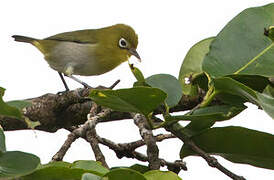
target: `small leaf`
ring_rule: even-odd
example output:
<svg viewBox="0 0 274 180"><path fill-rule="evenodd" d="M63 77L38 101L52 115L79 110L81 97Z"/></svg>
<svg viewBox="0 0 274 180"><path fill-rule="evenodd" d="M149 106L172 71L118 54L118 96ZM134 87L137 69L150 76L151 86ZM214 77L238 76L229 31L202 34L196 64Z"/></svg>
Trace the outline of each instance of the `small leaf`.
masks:
<svg viewBox="0 0 274 180"><path fill-rule="evenodd" d="M5 103L2 98L4 94L5 90L5 89L0 87L0 115L11 117L15 117L16 118L21 119L22 116L20 111L17 108L13 107L10 106Z"/></svg>
<svg viewBox="0 0 274 180"><path fill-rule="evenodd" d="M166 94L162 91L160 89L147 87L136 87L128 89L110 90L92 90L90 94L91 99L95 101L97 103L103 106L105 106L117 111L128 112L134 112L141 113L147 116L150 113L155 109L161 104L163 103L166 98Z"/></svg>
<svg viewBox="0 0 274 180"><path fill-rule="evenodd" d="M102 165L95 161L89 160L78 160L80 161L75 161L71 166L71 168L77 168L87 170L89 170L96 173L98 175L103 175L110 171L109 170L102 166Z"/></svg>
<svg viewBox="0 0 274 180"><path fill-rule="evenodd" d="M89 173L85 173L84 175L83 173L81 180L100 180L103 179L99 176Z"/></svg>
<svg viewBox="0 0 274 180"><path fill-rule="evenodd" d="M32 172L36 169L40 162L40 159L36 156L32 154L22 152L18 151L8 151L6 152L1 154L0 159L0 180L1 178L10 177L15 177L22 176L28 174Z"/></svg>
<svg viewBox="0 0 274 180"><path fill-rule="evenodd" d="M145 80L145 79L142 73L138 68L134 67L134 65L133 64L129 64L131 71L135 77L137 81L142 82L146 81Z"/></svg>
<svg viewBox="0 0 274 180"><path fill-rule="evenodd" d="M245 128L239 127L230 126L228 127L221 127L208 129L199 134L192 137L192 140L202 149L207 153L221 156L230 161L237 163L241 163L248 164L259 167L270 169L274 169L274 135ZM196 154L188 147L189 146L184 145L183 146L180 153L181 158Z"/></svg>
<svg viewBox="0 0 274 180"><path fill-rule="evenodd" d="M0 155L1 157L1 153L5 152L6 150L5 137L4 132L1 126L0 127Z"/></svg>
<svg viewBox="0 0 274 180"><path fill-rule="evenodd" d="M161 89L163 91L166 93L167 93L167 98L165 101L169 107L173 107L178 104L178 103L181 99L182 95L182 88L180 83L174 76L167 74L156 74L158 75L153 75L147 78L145 82L152 87Z"/></svg>
<svg viewBox="0 0 274 180"><path fill-rule="evenodd" d="M147 166L142 165L138 164L135 164L129 167L129 168L139 172L143 174L151 169Z"/></svg>
<svg viewBox="0 0 274 180"><path fill-rule="evenodd" d="M147 180L182 180L178 175L173 172L169 171L168 171L152 170L147 172L143 175L145 176Z"/></svg>
<svg viewBox="0 0 274 180"><path fill-rule="evenodd" d="M104 175L103 180L124 180L122 179L129 180L147 180L142 174L138 172L131 169L125 168L116 168L118 169L114 169L109 172L108 173Z"/></svg>
<svg viewBox="0 0 274 180"><path fill-rule="evenodd" d="M215 38L216 37L212 37L205 39L197 43L193 46L191 48L188 52L182 63L179 75L179 81L181 82L183 91L184 94L189 95L191 94L191 89L196 88L190 83L186 83L185 79L188 78L194 79L203 72L202 67L202 63L205 56L209 51L209 47L211 43Z"/></svg>
<svg viewBox="0 0 274 180"><path fill-rule="evenodd" d="M274 26L269 26L269 28L267 29L265 29L264 35L265 35L271 39L273 42L274 40Z"/></svg>
<svg viewBox="0 0 274 180"><path fill-rule="evenodd" d="M268 77L274 77L274 44L271 39L264 35L264 29L274 24L274 17L273 13L274 9L274 3L272 3L261 7L249 8L243 11L230 21L216 37L210 46L210 50L203 61L202 69L210 75L211 77L216 78L234 74L253 75L258 75Z"/></svg>
<svg viewBox="0 0 274 180"><path fill-rule="evenodd" d="M5 102L10 106L15 107L20 110L22 110L24 108L32 105L32 103L27 101L21 100L13 100L15 101L11 101Z"/></svg>

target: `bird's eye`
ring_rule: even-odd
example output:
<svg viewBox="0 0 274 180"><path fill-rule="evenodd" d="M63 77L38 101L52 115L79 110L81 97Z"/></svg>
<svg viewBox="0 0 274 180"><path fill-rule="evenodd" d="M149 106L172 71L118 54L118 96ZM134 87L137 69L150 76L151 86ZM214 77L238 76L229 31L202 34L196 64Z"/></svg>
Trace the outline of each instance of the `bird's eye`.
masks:
<svg viewBox="0 0 274 180"><path fill-rule="evenodd" d="M119 46L122 48L126 48L128 44L126 40L123 38L122 37L119 41Z"/></svg>

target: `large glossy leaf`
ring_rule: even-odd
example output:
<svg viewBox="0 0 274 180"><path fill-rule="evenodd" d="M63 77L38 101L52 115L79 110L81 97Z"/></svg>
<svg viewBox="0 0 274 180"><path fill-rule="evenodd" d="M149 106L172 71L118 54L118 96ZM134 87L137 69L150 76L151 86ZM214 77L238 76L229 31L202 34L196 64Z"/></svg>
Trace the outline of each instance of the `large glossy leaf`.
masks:
<svg viewBox="0 0 274 180"><path fill-rule="evenodd" d="M207 153L212 154L219 155L233 162L238 163L244 163L263 168L274 169L274 150L273 152L274 144L274 135L245 128L239 127L229 126L231 127L223 127L213 128L203 131L203 132L192 137L192 140L202 149ZM188 146L184 145L183 146L180 153L181 159L190 155L196 155Z"/></svg>
<svg viewBox="0 0 274 180"><path fill-rule="evenodd" d="M108 173L104 175L103 180L123 180L121 179L130 180L147 180L142 174L134 170L126 168L117 168L112 170Z"/></svg>
<svg viewBox="0 0 274 180"><path fill-rule="evenodd" d="M2 153L0 156L0 179L3 178L12 177L16 177L28 174L32 172L36 169L40 162L40 159L36 156L32 154L22 152L18 151L9 151Z"/></svg>
<svg viewBox="0 0 274 180"><path fill-rule="evenodd" d="M110 171L104 167L98 162L90 160L78 160L80 161L75 161L71 166L71 168L75 168L87 170L92 170L90 171L96 172L96 174L104 175L105 174Z"/></svg>
<svg viewBox="0 0 274 180"><path fill-rule="evenodd" d="M151 170L153 171L149 171L144 174L144 176L145 176L147 180L182 180L178 175L173 172L169 171Z"/></svg>
<svg viewBox="0 0 274 180"><path fill-rule="evenodd" d="M266 94L257 93L258 100L261 106L268 114L269 115L274 119L274 98Z"/></svg>
<svg viewBox="0 0 274 180"><path fill-rule="evenodd" d="M179 75L179 81L181 82L183 90L183 93L187 95L190 95L193 89L195 89L196 88L189 83L186 83L185 78L194 78L198 75L202 73L203 73L202 67L202 63L205 56L209 51L209 46L214 38L216 37L212 37L203 40L197 43L193 46L191 48L188 52L182 63Z"/></svg>
<svg viewBox="0 0 274 180"><path fill-rule="evenodd" d="M89 173L85 173L84 175L83 173L81 180L101 180L103 179L99 176Z"/></svg>
<svg viewBox="0 0 274 180"><path fill-rule="evenodd" d="M187 131L188 135L192 136L201 131L205 129L209 128L214 125L215 122L218 121L228 120L234 117L244 110L246 108L245 106L241 106L237 107L238 106L222 105L220 105L216 106L211 106L203 108L198 109L191 115L197 117L197 119L193 120L185 127L185 131Z"/></svg>
<svg viewBox="0 0 274 180"><path fill-rule="evenodd" d="M263 91L266 87L266 86L270 84L270 82L268 78L266 77L255 75L230 75L229 77L249 87L254 90L258 91L259 92L263 92Z"/></svg>
<svg viewBox="0 0 274 180"><path fill-rule="evenodd" d="M264 92L263 93L268 95L272 97L274 97L274 88L272 86L268 85L264 90Z"/></svg>
<svg viewBox="0 0 274 180"><path fill-rule="evenodd" d="M182 95L182 88L180 83L174 76L167 74L155 74L157 75L153 75L147 78L146 78L145 82L152 87L161 89L163 91L167 94L167 98L165 101L169 107L173 107L178 104L178 103L181 99Z"/></svg>
<svg viewBox="0 0 274 180"><path fill-rule="evenodd" d="M108 107L114 110L126 112L136 112L141 113L145 115L147 115L155 109L162 103L163 103L167 96L162 90L156 88L144 87L137 87L128 89L110 90L92 90L90 96L92 100L101 105L104 106Z"/></svg>
<svg viewBox="0 0 274 180"><path fill-rule="evenodd" d="M148 166L146 166L138 164L135 164L129 167L129 168L139 172L143 174L148 171L150 170Z"/></svg>
<svg viewBox="0 0 274 180"><path fill-rule="evenodd" d="M209 121L207 120L214 121L221 121L228 120L235 116L245 109L245 106L239 106L239 107L228 105L221 105L217 106L212 106L200 108L196 110L191 114L182 115L178 115L167 117L167 120L176 120L195 121L199 122L204 121Z"/></svg>
<svg viewBox="0 0 274 180"><path fill-rule="evenodd" d="M41 167L31 174L23 177L23 180L31 180L35 179L44 180L77 180L81 179L82 175L85 173L91 173L95 175L100 176L104 175L104 174L109 171L107 170L98 163L96 165L96 162L92 161L77 161L71 164L66 162L54 162L44 165L41 166Z"/></svg>
<svg viewBox="0 0 274 180"><path fill-rule="evenodd" d="M215 78L233 74L238 74L259 75L269 77L274 77L274 45L271 39L264 35L264 29L274 24L274 3L260 7L246 9L230 21L217 36L215 40L211 43L210 50L203 62L203 70Z"/></svg>
<svg viewBox="0 0 274 180"><path fill-rule="evenodd" d="M0 115L2 115L12 117L19 118L20 120L21 116L21 113L17 108L10 106L4 102L2 98L4 94L5 90L5 89L0 87Z"/></svg>
<svg viewBox="0 0 274 180"><path fill-rule="evenodd" d="M242 84L237 81L227 77L223 77L225 78L221 78L215 79L213 80L216 91L220 91L224 93L230 94L243 97L244 98L248 101L258 105L262 107L265 112L273 118L274 118L274 98L270 96L257 92L246 86Z"/></svg>
<svg viewBox="0 0 274 180"><path fill-rule="evenodd" d="M1 154L1 153L6 151L5 137L4 132L1 126L0 127L0 156Z"/></svg>

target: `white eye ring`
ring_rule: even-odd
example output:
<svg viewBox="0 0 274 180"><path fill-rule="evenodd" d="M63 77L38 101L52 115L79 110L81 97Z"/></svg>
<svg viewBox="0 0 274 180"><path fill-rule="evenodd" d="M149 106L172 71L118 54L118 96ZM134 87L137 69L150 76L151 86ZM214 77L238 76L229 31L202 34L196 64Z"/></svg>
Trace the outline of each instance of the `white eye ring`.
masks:
<svg viewBox="0 0 274 180"><path fill-rule="evenodd" d="M127 41L123 38L122 37L119 41L119 46L122 48L126 48L128 45Z"/></svg>

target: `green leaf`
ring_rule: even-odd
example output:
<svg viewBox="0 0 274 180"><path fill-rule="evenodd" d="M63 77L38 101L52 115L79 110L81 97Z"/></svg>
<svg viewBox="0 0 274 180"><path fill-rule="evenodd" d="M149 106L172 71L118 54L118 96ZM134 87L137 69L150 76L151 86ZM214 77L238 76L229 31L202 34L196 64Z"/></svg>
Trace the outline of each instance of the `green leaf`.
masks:
<svg viewBox="0 0 274 180"><path fill-rule="evenodd" d="M241 106L237 107L238 106L223 105L220 105L216 106L212 106L200 108L196 110L191 114L182 115L178 115L167 117L169 121L170 120L181 120L200 121L208 121L206 120L215 121L222 121L230 119L238 114L246 108L245 106Z"/></svg>
<svg viewBox="0 0 274 180"><path fill-rule="evenodd" d="M163 103L166 98L167 95L161 90L156 88L144 87L136 87L128 89L110 90L92 90L90 94L91 99L95 101L97 103L103 106L105 106L117 111L128 112L134 112L141 113L147 116L147 115L155 109L162 103Z"/></svg>
<svg viewBox="0 0 274 180"><path fill-rule="evenodd" d="M103 179L99 176L89 173L85 173L84 175L83 173L81 180L100 180Z"/></svg>
<svg viewBox="0 0 274 180"><path fill-rule="evenodd" d="M81 179L81 178L84 173L91 173L95 175L101 176L105 174L105 173L109 171L107 170L98 163L94 161L75 161L74 163L60 162L54 162L40 166L36 171L31 174L28 175L23 177L23 180L31 180L35 179L44 180L77 180Z"/></svg>
<svg viewBox="0 0 274 180"><path fill-rule="evenodd" d="M17 108L13 107L10 106L5 103L2 98L4 94L5 90L4 88L0 87L0 115L11 117L15 117L16 118L21 119L22 116L20 111Z"/></svg>
<svg viewBox="0 0 274 180"><path fill-rule="evenodd" d="M98 162L90 160L79 160L72 163L71 168L76 168L80 169L89 170L96 173L96 174L103 175L110 171L104 167Z"/></svg>
<svg viewBox="0 0 274 180"><path fill-rule="evenodd" d="M241 163L248 164L259 167L270 169L274 169L274 150L273 152L274 144L274 135L245 128L239 127L230 126L228 127L221 127L208 129L199 134L192 137L192 140L202 149L207 153L212 154L219 155L230 161L237 163ZM190 155L196 155L188 146L184 145L183 146L180 153L181 159Z"/></svg>
<svg viewBox="0 0 274 180"><path fill-rule="evenodd" d="M234 95L243 97L247 101L257 104L257 99L256 92L250 88L239 82L230 78L226 77L222 78L215 79L213 80L214 86L216 91L218 91Z"/></svg>
<svg viewBox="0 0 274 180"><path fill-rule="evenodd" d="M169 171L151 170L153 171L149 171L144 174L144 176L145 176L147 180L182 180L178 175L173 172Z"/></svg>
<svg viewBox="0 0 274 180"><path fill-rule="evenodd" d="M1 126L0 127L0 157L2 153L6 151L5 137L4 132Z"/></svg>
<svg viewBox="0 0 274 180"><path fill-rule="evenodd" d="M137 81L142 82L146 81L145 80L145 79L142 73L138 68L134 67L134 65L133 64L129 64L131 70Z"/></svg>
<svg viewBox="0 0 274 180"><path fill-rule="evenodd" d="M32 180L36 179L43 180L77 180L81 179L83 173L87 172L81 169L72 169L65 167L55 166L57 167L51 166L53 167L49 167L36 170L36 171L29 175L22 177L22 180Z"/></svg>
<svg viewBox="0 0 274 180"><path fill-rule="evenodd" d="M139 172L143 174L151 169L147 166L142 165L138 164L135 164L129 167L129 168Z"/></svg>
<svg viewBox="0 0 274 180"><path fill-rule="evenodd" d="M20 110L22 110L24 108L32 105L32 103L27 101L21 100L13 100L15 101L11 101L5 102L10 106L15 107Z"/></svg>
<svg viewBox="0 0 274 180"><path fill-rule="evenodd" d="M36 169L40 162L40 159L36 156L32 154L22 152L18 151L9 151L2 153L0 156L0 179L3 178L12 177L16 177L28 174L32 172Z"/></svg>
<svg viewBox="0 0 274 180"><path fill-rule="evenodd" d="M123 180L121 179L130 180L147 180L142 174L138 172L131 169L125 168L117 168L112 170L108 173L104 175L103 180Z"/></svg>
<svg viewBox="0 0 274 180"><path fill-rule="evenodd" d="M223 77L225 78L221 78L215 79L213 80L214 84L215 90L218 91L229 94L240 96L246 99L246 101L248 101L258 105L262 107L265 112L273 118L274 118L274 98L255 91L248 87L240 83L239 82L227 77Z"/></svg>
<svg viewBox="0 0 274 180"><path fill-rule="evenodd" d="M210 50L203 62L202 68L205 72L209 73L211 77L215 78L234 74L257 75L272 77L274 76L274 44L271 39L264 35L264 28L274 24L274 4L272 3L265 6L246 9L230 21L217 36L215 40L211 43Z"/></svg>
<svg viewBox="0 0 274 180"><path fill-rule="evenodd" d="M192 136L196 134L205 129L209 128L214 125L215 122L218 121L228 120L234 117L247 108L244 106L239 107L235 106L227 105L219 105L217 106L211 106L197 109L191 116L198 118L196 119L191 121L185 128L185 129L188 133L188 135Z"/></svg>
<svg viewBox="0 0 274 180"><path fill-rule="evenodd" d="M252 75L232 75L228 77L238 81L239 82L249 87L254 90L259 92L263 92L263 91L266 87L266 86L270 84L270 82L268 78L262 76Z"/></svg>
<svg viewBox="0 0 274 180"><path fill-rule="evenodd" d="M192 85L194 84L187 84L185 80L185 78L189 78L194 79L203 72L202 67L202 63L205 56L209 51L209 47L211 43L215 38L216 37L212 37L205 39L197 43L193 46L191 48L188 52L182 63L179 75L179 81L180 81L182 85L183 93L187 95L190 95L192 91L192 89L195 89L196 88Z"/></svg>
<svg viewBox="0 0 274 180"><path fill-rule="evenodd" d="M163 91L166 93L167 93L167 98L165 101L169 107L173 107L178 104L178 103L181 99L182 95L182 88L180 83L174 76L167 74L156 74L158 75L153 75L147 78L146 79L146 83L152 87L161 89Z"/></svg>
<svg viewBox="0 0 274 180"><path fill-rule="evenodd" d="M268 113L268 115L272 117L274 120L274 98L270 96L265 94L257 93L258 100L260 104L264 111Z"/></svg>
<svg viewBox="0 0 274 180"><path fill-rule="evenodd" d="M274 88L272 86L268 85L264 90L263 93L268 95L272 97L274 97Z"/></svg>

